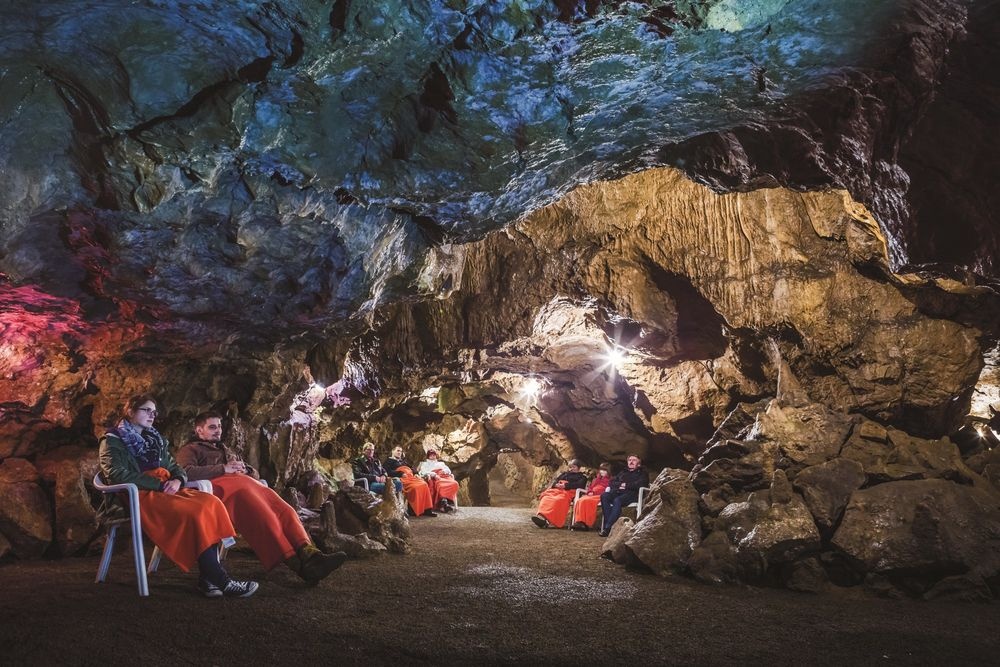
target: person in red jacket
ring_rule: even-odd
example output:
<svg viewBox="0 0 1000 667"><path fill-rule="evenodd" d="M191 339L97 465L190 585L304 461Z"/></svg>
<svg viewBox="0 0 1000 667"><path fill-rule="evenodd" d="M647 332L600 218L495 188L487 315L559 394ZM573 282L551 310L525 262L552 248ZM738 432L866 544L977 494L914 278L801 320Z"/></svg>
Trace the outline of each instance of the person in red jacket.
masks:
<svg viewBox="0 0 1000 667"><path fill-rule="evenodd" d="M611 469L610 463L600 463L597 475L587 488L586 493L577 500L574 506L572 530L586 531L594 527L597 515L596 511L599 504L601 495L610 485L611 477L610 473Z"/></svg>

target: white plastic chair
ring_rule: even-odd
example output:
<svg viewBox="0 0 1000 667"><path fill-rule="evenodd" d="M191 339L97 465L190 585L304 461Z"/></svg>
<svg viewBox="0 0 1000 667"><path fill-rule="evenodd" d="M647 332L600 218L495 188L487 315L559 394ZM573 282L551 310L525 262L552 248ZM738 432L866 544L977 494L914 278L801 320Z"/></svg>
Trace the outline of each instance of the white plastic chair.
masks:
<svg viewBox="0 0 1000 667"><path fill-rule="evenodd" d="M637 502L630 503L626 508L636 507L636 519L638 520L642 513L643 505L644 507L645 496L650 489L649 487L641 487L639 490L638 498ZM601 528L602 532L604 529L604 518L602 513Z"/></svg>
<svg viewBox="0 0 1000 667"><path fill-rule="evenodd" d="M131 523L133 555L137 576L139 595L144 597L149 595L147 573L142 537L141 516L139 501L138 488L134 483L106 484L101 480L101 473L97 472L93 481L93 487L104 494L127 492L129 519L111 521L108 525L106 539L95 583L101 583L105 581L109 567L118 527L124 520ZM184 488L192 488L211 493L211 483L206 481L187 482ZM156 570L161 556L160 549L156 547L150 562L149 573Z"/></svg>
<svg viewBox="0 0 1000 667"><path fill-rule="evenodd" d="M575 522L575 510L577 501L586 494L586 489L582 488L578 488L575 492L573 500L571 504L569 515L566 527L567 529L571 529Z"/></svg>

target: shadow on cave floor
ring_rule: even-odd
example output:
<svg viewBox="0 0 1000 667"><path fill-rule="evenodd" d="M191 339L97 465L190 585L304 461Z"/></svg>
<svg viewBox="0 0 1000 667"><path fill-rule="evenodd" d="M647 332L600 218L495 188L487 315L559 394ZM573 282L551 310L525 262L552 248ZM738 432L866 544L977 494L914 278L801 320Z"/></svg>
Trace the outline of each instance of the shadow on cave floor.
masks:
<svg viewBox="0 0 1000 667"><path fill-rule="evenodd" d="M451 515L413 520L413 553L351 562L315 588L307 588L282 567L261 578L261 592L247 600L203 599L194 592L194 578L168 566L150 579L151 597L138 598L128 552L114 558L108 584L93 584L97 557L0 565L0 658L4 664L171 664L309 665L318 663L380 665L439 664L620 664L624 661L649 664L997 664L1000 605L882 600L851 593L814 596L777 590L705 586L681 579L665 579L629 572L596 556L601 540L594 533L536 529L529 521L530 509L467 508ZM227 562L236 576L260 576L253 557L234 553Z"/></svg>

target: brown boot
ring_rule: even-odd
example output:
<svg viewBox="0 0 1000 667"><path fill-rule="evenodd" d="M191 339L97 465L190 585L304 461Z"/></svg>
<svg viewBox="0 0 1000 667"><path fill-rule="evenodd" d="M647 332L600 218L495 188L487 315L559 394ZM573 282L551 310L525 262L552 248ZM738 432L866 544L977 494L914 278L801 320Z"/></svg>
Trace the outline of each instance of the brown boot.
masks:
<svg viewBox="0 0 1000 667"><path fill-rule="evenodd" d="M307 584L314 585L338 568L347 560L347 555L343 552L336 552L332 554L327 554L321 551L310 542L297 549L297 557L301 564L297 574L305 580Z"/></svg>
<svg viewBox="0 0 1000 667"><path fill-rule="evenodd" d="M285 559L284 563L287 567L297 574L301 576L302 564L302 560L297 554Z"/></svg>

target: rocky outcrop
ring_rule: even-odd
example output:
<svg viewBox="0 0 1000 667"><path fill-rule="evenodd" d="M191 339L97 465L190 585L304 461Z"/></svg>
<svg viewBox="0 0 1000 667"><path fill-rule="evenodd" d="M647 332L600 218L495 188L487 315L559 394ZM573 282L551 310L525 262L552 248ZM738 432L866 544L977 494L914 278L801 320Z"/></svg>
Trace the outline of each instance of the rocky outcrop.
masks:
<svg viewBox="0 0 1000 667"><path fill-rule="evenodd" d="M49 546L52 540L52 508L44 492L39 484L40 478L38 471L30 462L22 459L9 458L0 463L0 531L10 545L11 552L21 558L33 558L41 556Z"/></svg>
<svg viewBox="0 0 1000 667"><path fill-rule="evenodd" d="M857 416L839 415L818 404L787 406L776 400L760 406L753 426L740 431L759 440L724 440L709 447L686 479L668 469L654 483L664 502L637 520L614 528L602 551L619 563L647 568L659 574L686 573L703 582L717 584L741 581L784 586L798 591L821 592L832 586L864 586L879 595L974 600L992 598L1000 587L1000 489L965 465L949 439L924 440ZM711 470L772 470L769 488L748 490L743 482L748 479L758 488L758 477L712 474ZM683 516L690 531L687 548L680 549L664 518ZM845 428L816 427L842 423ZM669 496L667 489L687 491Z"/></svg>
<svg viewBox="0 0 1000 667"><path fill-rule="evenodd" d="M783 470L776 470L770 490L751 493L746 501L731 504L722 510L712 525L725 533L733 547L743 577L752 580L759 580L773 565L791 562L804 553L819 550L820 537L813 519L804 501L792 489Z"/></svg>
<svg viewBox="0 0 1000 667"><path fill-rule="evenodd" d="M922 575L934 578L962 574L971 574L987 580L994 579L1000 574L1000 496L994 491L988 491L939 479L889 482L854 492L831 544L855 560L868 572L883 575L916 578Z"/></svg>
<svg viewBox="0 0 1000 667"><path fill-rule="evenodd" d="M92 505L88 485L99 468L96 452L77 447L71 447L54 451L39 459L37 465L42 479L53 488L55 520L54 527L54 538L61 554L70 555L79 552L91 543L96 534L96 514Z"/></svg>
<svg viewBox="0 0 1000 667"><path fill-rule="evenodd" d="M701 542L701 520L698 510L698 494L688 480L673 480L659 486L658 493L660 502L636 524L624 544L636 561L641 562L655 573L662 576L683 571L692 551Z"/></svg>
<svg viewBox="0 0 1000 667"><path fill-rule="evenodd" d="M856 461L846 458L838 458L818 465L807 467L797 474L793 486L802 496L819 528L824 531L832 529L838 522L853 493L865 483L866 479L863 466Z"/></svg>

